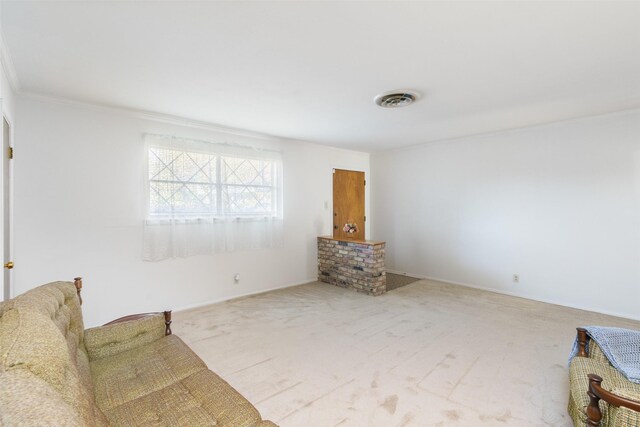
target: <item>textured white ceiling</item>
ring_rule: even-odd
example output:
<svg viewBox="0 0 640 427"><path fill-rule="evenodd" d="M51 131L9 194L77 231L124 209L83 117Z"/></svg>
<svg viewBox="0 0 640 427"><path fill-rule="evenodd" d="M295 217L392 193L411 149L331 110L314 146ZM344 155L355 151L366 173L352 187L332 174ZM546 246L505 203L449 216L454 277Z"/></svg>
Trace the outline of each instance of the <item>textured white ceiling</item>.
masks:
<svg viewBox="0 0 640 427"><path fill-rule="evenodd" d="M62 97L87 102L160 112L275 135L348 148L372 151L636 107L640 106L640 2L267 2L6 2L2 3L2 30L23 91ZM400 88L416 89L425 96L409 108L385 111L372 102L377 93Z"/></svg>

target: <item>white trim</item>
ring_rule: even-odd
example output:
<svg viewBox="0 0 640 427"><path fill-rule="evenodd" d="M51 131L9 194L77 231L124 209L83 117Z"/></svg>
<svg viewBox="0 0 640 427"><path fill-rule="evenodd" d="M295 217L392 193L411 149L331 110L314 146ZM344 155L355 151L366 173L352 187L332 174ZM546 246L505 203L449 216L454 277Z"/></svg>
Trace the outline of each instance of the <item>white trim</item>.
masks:
<svg viewBox="0 0 640 427"><path fill-rule="evenodd" d="M520 295L516 293L498 289L449 280L430 276L426 276L387 268L386 271L391 273L410 276L421 279L441 282L453 285L476 289L503 295L550 304L586 311L627 319L636 320L640 320L640 316L633 316L628 314L605 310L587 306L576 305L572 305L554 300Z"/></svg>
<svg viewBox="0 0 640 427"><path fill-rule="evenodd" d="M42 94L29 91L24 91L20 94L30 98L62 104L81 107L95 111L124 114L131 117L164 123L209 131L229 134L244 137L267 140L292 140L290 139L268 134L224 126L205 121L194 120L181 116L160 113L146 110L136 109L100 103L80 101L58 96Z"/></svg>
<svg viewBox="0 0 640 427"><path fill-rule="evenodd" d="M19 80L12 60L7 45L6 47L4 34L0 30L0 61L8 81L10 85L14 92L19 93L21 88Z"/></svg>
<svg viewBox="0 0 640 427"><path fill-rule="evenodd" d="M256 291L231 296L223 297L215 299L200 303L185 306L173 309L172 312L174 313L183 312L200 308L211 305L236 299L270 292L276 290L299 286L315 282L317 281L317 277L312 279L308 279L304 281L274 287Z"/></svg>
<svg viewBox="0 0 640 427"><path fill-rule="evenodd" d="M12 158L8 161L9 167L7 174L9 177L9 204L8 208L9 222L9 246L10 260L4 252L4 244L0 251L2 254L2 260L10 261L15 260L14 242L15 238L14 227L14 163ZM14 137L14 129L12 120L4 109L4 100L0 98L0 119L5 120L9 126L9 147L15 148ZM15 272L13 269L9 271L9 298L15 297ZM3 199L0 203L1 208L0 217L0 223L3 228L0 234L2 234L4 240L4 219L5 209ZM0 165L0 185L4 191L4 161ZM4 133L2 128L5 123L0 123L0 129L3 133L0 137L0 149L4 150ZM0 161L2 160L2 156L0 156Z"/></svg>
<svg viewBox="0 0 640 427"><path fill-rule="evenodd" d="M571 122L577 122L585 120L621 115L630 114L640 112L640 107L636 105L625 107L612 111L589 114L568 118L547 121L540 123L520 126L509 128L478 132L455 137L439 139L398 147L369 152L371 155L386 154L422 148L432 145L441 144L446 144L465 141L471 138L480 138L515 133L525 130L551 127ZM636 98L637 103L640 103L640 98Z"/></svg>
<svg viewBox="0 0 640 427"><path fill-rule="evenodd" d="M377 150L369 149L352 149L292 138L278 136L260 132L224 126L212 122L196 120L185 117L138 109L95 102L80 101L58 96L22 90L14 65L4 41L4 36L0 29L0 61L10 84L15 93L35 99L86 108L96 111L118 113L137 118L191 128L271 141L290 141L324 147L343 152L360 152L372 155L384 153L389 153L423 147L432 144L447 143L465 140L469 138L482 137L510 133L533 128L547 127L566 122L570 122L640 111L640 107L636 105L624 107L611 111L586 114L573 117L546 121L540 123L525 125L509 128L476 132L464 135L428 141L395 148ZM631 100L636 104L640 103L640 97L636 97Z"/></svg>
<svg viewBox="0 0 640 427"><path fill-rule="evenodd" d="M432 140L394 148L373 150L374 149L355 149L347 148L305 140L279 136L260 132L224 126L212 122L196 120L185 117L161 113L148 110L143 110L95 102L81 101L63 97L23 90L20 90L16 75L14 70L15 83L9 78L11 85L16 84L15 92L32 99L85 108L93 111L123 114L131 117L184 127L270 141L293 142L300 144L307 144L332 149L339 152L358 152L373 155L392 153L421 148L434 144L452 143L466 140L470 138L479 138L518 132L524 130L549 127L559 125L564 123L632 113L640 111L640 107L636 105L625 107L612 111L595 113L582 115L509 128L475 132L459 136ZM640 104L640 97L636 100Z"/></svg>
<svg viewBox="0 0 640 427"><path fill-rule="evenodd" d="M342 147L338 147L305 140L278 136L264 133L236 128L228 127L211 122L195 120L184 117L160 113L148 110L142 110L93 102L80 101L58 96L42 94L23 90L18 93L27 98L47 102L87 109L93 111L106 113L119 114L135 118L189 128L221 133L273 142L292 142L298 144L303 144L330 149L337 152L360 153L371 154L370 151L350 149Z"/></svg>

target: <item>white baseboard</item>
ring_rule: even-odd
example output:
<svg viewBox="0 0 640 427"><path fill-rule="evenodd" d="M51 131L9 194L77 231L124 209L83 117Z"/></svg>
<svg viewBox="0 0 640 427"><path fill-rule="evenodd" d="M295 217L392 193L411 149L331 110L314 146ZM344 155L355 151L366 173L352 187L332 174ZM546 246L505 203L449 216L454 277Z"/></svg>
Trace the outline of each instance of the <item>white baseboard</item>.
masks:
<svg viewBox="0 0 640 427"><path fill-rule="evenodd" d="M240 294L229 296L219 298L195 304L180 307L172 310L173 313L186 311L203 307L214 304L231 300L248 296L256 295L276 290L292 287L298 286L309 283L317 281L317 277L312 279L308 279L304 281L274 287Z"/></svg>
<svg viewBox="0 0 640 427"><path fill-rule="evenodd" d="M387 268L386 271L395 274L404 275L422 279L436 281L454 285L466 287L514 297L550 304L576 309L593 312L626 319L635 320L640 320L640 316L634 316L623 313L609 311L591 307L572 304L572 305L554 300L524 296L515 292L511 292L499 289L481 286L430 276L426 276Z"/></svg>
<svg viewBox="0 0 640 427"><path fill-rule="evenodd" d="M409 276L421 279L436 281L459 286L486 291L494 293L550 304L603 314L633 320L640 320L640 316L632 316L622 313L603 310L597 308L559 302L555 300L525 296L513 292L461 282L454 281L447 279L413 273L387 268L386 271L390 273ZM301 285L317 281L316 277L303 281L255 291L229 296L219 298L195 304L180 307L173 310L173 312L181 312L235 299L264 293L272 291Z"/></svg>

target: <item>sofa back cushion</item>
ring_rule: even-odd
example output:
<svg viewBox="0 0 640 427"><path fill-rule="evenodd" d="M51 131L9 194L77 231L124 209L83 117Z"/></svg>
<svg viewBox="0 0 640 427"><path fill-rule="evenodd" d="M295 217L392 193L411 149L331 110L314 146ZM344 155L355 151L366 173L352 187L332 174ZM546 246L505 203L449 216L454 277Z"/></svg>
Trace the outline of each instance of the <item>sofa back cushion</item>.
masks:
<svg viewBox="0 0 640 427"><path fill-rule="evenodd" d="M66 412L70 420L77 420L86 425L106 425L106 420L95 403L87 353L84 344L84 328L80 306L75 287L72 282L55 282L34 289L2 304L0 308L0 383L7 384L0 399L0 412L4 415L13 413L15 417L25 417L37 412L37 407L51 404ZM26 419L1 420L9 425L18 424L29 424ZM32 410L16 412L4 406L32 407ZM65 403L64 408L57 404L61 401Z"/></svg>

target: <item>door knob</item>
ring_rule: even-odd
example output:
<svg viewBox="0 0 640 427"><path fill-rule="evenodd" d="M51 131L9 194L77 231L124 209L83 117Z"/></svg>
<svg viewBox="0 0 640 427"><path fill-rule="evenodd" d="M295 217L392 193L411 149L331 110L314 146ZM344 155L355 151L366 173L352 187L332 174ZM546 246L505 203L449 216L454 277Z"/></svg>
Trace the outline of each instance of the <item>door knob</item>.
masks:
<svg viewBox="0 0 640 427"><path fill-rule="evenodd" d="M14 263L11 261L10 261L6 263L5 262L4 267L7 269L13 269L14 267Z"/></svg>

